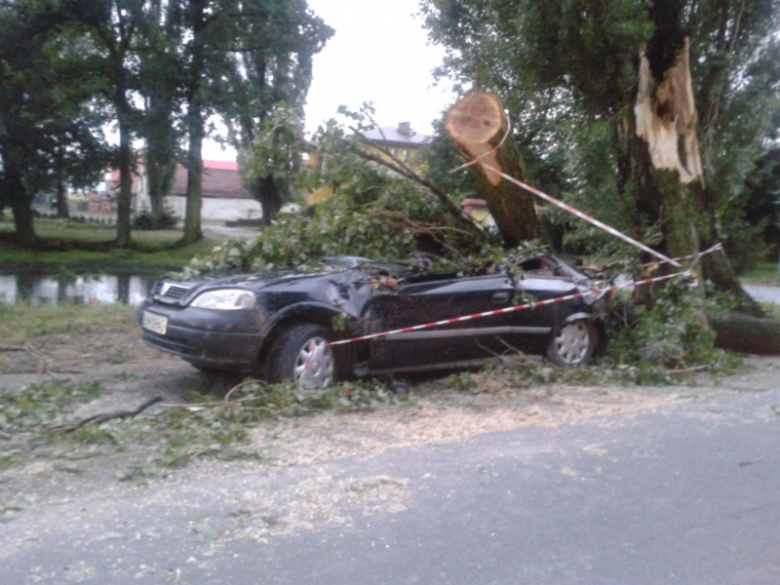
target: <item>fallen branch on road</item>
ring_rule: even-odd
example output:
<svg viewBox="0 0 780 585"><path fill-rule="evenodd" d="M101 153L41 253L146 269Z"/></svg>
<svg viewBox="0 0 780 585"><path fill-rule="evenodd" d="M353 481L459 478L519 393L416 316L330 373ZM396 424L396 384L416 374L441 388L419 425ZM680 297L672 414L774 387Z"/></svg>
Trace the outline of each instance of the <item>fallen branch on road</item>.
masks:
<svg viewBox="0 0 780 585"><path fill-rule="evenodd" d="M48 429L58 433L63 433L72 432L88 424L101 424L113 419L119 419L137 416L151 406L162 401L162 397L154 397L141 404L138 408L132 411L118 411L111 413L98 414L69 425L62 426Z"/></svg>

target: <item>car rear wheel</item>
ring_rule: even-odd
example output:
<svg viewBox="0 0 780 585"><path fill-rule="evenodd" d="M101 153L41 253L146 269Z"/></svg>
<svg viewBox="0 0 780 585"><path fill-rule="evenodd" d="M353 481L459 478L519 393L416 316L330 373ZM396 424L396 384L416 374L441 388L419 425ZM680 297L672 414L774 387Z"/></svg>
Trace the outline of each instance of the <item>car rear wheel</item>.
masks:
<svg viewBox="0 0 780 585"><path fill-rule="evenodd" d="M579 320L562 325L551 340L547 352L549 360L557 366L566 367L577 367L587 364L592 357L596 348L598 338L594 327L589 321Z"/></svg>
<svg viewBox="0 0 780 585"><path fill-rule="evenodd" d="M327 347L329 331L324 327L316 324L306 323L293 326L282 332L272 346L267 359L267 380L271 383L290 381L317 388L325 388L333 384L335 365L332 348Z"/></svg>

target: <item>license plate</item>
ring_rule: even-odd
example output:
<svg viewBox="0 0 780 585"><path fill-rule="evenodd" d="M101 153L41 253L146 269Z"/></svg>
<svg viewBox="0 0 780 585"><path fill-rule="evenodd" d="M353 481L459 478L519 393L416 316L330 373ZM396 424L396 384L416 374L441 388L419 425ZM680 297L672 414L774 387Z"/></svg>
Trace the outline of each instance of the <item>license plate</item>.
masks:
<svg viewBox="0 0 780 585"><path fill-rule="evenodd" d="M148 311L144 311L142 317L142 327L146 329L161 335L166 335L168 318Z"/></svg>

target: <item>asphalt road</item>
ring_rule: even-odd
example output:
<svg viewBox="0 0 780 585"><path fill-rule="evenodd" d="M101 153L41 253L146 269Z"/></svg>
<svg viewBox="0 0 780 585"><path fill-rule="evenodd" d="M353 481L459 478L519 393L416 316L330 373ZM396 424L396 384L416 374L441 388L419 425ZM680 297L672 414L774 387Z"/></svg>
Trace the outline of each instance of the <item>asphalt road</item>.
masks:
<svg viewBox="0 0 780 585"><path fill-rule="evenodd" d="M776 304L780 304L780 286L758 285L743 285L743 287L757 302L771 302Z"/></svg>
<svg viewBox="0 0 780 585"><path fill-rule="evenodd" d="M105 494L86 503L69 497L24 511L0 527L0 584L48 583L319 584L666 584L780 584L780 377L769 374L759 382L738 379L732 392L657 412L603 417L555 428L531 428L485 434L456 443L390 450L378 456L298 466L271 477L257 464L234 465L221 474L204 474L201 481L162 481L130 493ZM342 499L335 520L260 536L243 531L259 483L267 487L266 495L291 493L308 477L329 477L327 484L313 484L305 499L311 507L334 484L369 487L354 480L367 477L389 489L382 494L401 505L370 508ZM333 514L333 509L323 505L306 516Z"/></svg>

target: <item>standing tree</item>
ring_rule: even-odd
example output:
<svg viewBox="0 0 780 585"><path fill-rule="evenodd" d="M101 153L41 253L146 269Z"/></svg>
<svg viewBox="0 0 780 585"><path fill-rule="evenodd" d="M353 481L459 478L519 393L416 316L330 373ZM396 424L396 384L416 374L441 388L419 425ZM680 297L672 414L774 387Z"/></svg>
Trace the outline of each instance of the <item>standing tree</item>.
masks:
<svg viewBox="0 0 780 585"><path fill-rule="evenodd" d="M423 0L422 5L432 39L448 47L448 57L440 73L452 76L462 84L494 91L506 100L522 144L551 159L551 143L569 149L568 173L574 189L566 196L618 227L648 241L657 241L669 255L688 254L725 236L720 227L735 210L728 206L734 191L740 189L772 111L746 110L747 103L768 104L775 98L765 76L777 67L775 34L780 13L777 0L732 1L718 0L614 0L606 3L589 0L480 0ZM710 255L704 264L705 274L723 290L742 292L726 257Z"/></svg>
<svg viewBox="0 0 780 585"><path fill-rule="evenodd" d="M84 56L84 67L100 80L102 94L113 107L118 127L119 141L114 162L119 172L119 190L117 196L117 230L116 247L127 248L131 242L130 233L132 174L135 170L136 158L132 149L132 140L139 127L139 113L134 103L133 92L138 90L139 84L138 60L136 56L134 44L139 41L139 28L145 17L146 0L96 0L89 2L70 1L64 5L70 16L83 27L88 44Z"/></svg>
<svg viewBox="0 0 780 585"><path fill-rule="evenodd" d="M163 227L165 220L164 198L171 190L180 153L179 141L181 133L176 124L176 112L179 102L183 80L180 46L183 42L184 31L179 3L173 1L151 0L147 18L143 21L141 33L144 40L144 49L138 52L140 63L140 93L144 96L145 110L142 125L142 133L146 141L145 163L153 226Z"/></svg>
<svg viewBox="0 0 780 585"><path fill-rule="evenodd" d="M75 57L82 49L65 15L44 4L20 1L0 7L0 141L0 205L10 205L14 213L17 244L31 248L36 242L31 205L34 195L42 190L56 186L61 213L66 210L64 192L66 186L87 186L96 180L105 163L105 149L93 130L96 122L94 104L89 103L95 88L84 70L76 65Z"/></svg>
<svg viewBox="0 0 780 585"><path fill-rule="evenodd" d="M323 47L335 31L309 10L306 0L249 0L243 4L244 17L235 19L237 43L231 56L232 60L231 77L222 94L221 111L228 126L230 143L239 151L251 151L256 137L264 128L276 105L283 102L291 115L301 116L312 77L312 59ZM264 224L269 225L275 218L283 202L276 182L268 179L268 175L258 176L246 185L262 206Z"/></svg>
<svg viewBox="0 0 780 585"><path fill-rule="evenodd" d="M270 117L264 121L264 126L256 135L251 149L242 150L239 154L239 165L243 183L249 187L260 187L264 197L260 200L264 218L275 217L283 202L288 197L302 164L301 154L304 150L303 126L295 111L288 107L282 102L275 107Z"/></svg>

